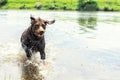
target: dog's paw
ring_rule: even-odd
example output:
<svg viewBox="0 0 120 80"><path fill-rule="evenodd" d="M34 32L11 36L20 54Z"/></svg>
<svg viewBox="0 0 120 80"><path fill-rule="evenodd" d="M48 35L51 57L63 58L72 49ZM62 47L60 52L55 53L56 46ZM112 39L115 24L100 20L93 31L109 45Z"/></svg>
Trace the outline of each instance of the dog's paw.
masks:
<svg viewBox="0 0 120 80"><path fill-rule="evenodd" d="M45 60L41 60L40 62L42 65L46 65L46 61Z"/></svg>

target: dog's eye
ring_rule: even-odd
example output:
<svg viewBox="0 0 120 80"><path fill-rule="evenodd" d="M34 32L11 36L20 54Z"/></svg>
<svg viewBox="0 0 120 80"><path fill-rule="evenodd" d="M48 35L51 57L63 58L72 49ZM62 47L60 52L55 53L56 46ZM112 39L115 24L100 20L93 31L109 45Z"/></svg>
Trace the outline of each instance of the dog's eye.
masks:
<svg viewBox="0 0 120 80"><path fill-rule="evenodd" d="M45 30L46 26L45 23L44 25L43 23L42 26Z"/></svg>
<svg viewBox="0 0 120 80"><path fill-rule="evenodd" d="M35 25L36 30L38 27L39 29L39 25Z"/></svg>
<svg viewBox="0 0 120 80"><path fill-rule="evenodd" d="M45 24L42 24L42 26L45 26Z"/></svg>

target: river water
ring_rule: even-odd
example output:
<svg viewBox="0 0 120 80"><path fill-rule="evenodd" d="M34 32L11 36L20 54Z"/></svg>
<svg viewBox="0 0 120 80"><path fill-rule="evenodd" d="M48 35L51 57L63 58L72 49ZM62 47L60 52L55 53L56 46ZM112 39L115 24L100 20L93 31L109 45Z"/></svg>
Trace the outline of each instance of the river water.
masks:
<svg viewBox="0 0 120 80"><path fill-rule="evenodd" d="M45 34L46 42L46 55L47 53L46 65L36 65L40 67L40 74L40 76L44 77L45 80L120 80L120 75L119 77L120 71L120 12L87 12L65 11L52 11L22 10L0 10L0 80L30 80L28 79L23 79L23 76L28 75L25 72L26 67L23 67L26 61L25 54L22 48L21 47L20 41L20 37L22 33L30 24L30 16L31 14L35 16L36 17L40 17L44 19L49 20L55 19L56 21L53 25L49 25L47 26L47 30ZM39 53L35 54L36 61L40 62L39 57ZM42 80L43 78L39 79L34 79L37 80ZM22 68L25 68L24 71Z"/></svg>

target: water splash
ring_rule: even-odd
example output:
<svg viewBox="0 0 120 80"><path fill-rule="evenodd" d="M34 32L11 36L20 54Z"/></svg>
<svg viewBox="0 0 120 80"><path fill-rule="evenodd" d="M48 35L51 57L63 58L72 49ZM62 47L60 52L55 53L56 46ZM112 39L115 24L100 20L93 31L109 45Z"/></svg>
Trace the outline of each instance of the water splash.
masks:
<svg viewBox="0 0 120 80"><path fill-rule="evenodd" d="M45 69L47 72L47 68L48 70L50 66L49 64L50 63L46 61L46 65L43 65L40 61L40 57L39 53L35 54L33 54L32 59L33 60L27 60L27 58L24 51L22 51L24 50L20 48L20 44L11 43L11 44L4 46L4 44L1 44L1 50L0 55L1 53L0 60L0 80L44 80L45 78L43 74L43 70L45 73ZM14 49L13 46L13 45L15 45ZM7 47L7 51L5 50Z"/></svg>
<svg viewBox="0 0 120 80"><path fill-rule="evenodd" d="M29 60L25 61L25 63L23 64L22 71L22 80L44 80L44 78L42 74L40 73L40 69L39 65L35 62L33 62Z"/></svg>

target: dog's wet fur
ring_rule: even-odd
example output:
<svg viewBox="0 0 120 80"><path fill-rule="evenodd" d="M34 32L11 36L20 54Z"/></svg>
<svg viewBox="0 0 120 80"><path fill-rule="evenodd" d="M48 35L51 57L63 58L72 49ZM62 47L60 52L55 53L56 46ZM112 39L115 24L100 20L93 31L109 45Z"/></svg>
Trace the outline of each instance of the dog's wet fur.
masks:
<svg viewBox="0 0 120 80"><path fill-rule="evenodd" d="M32 16L30 16L31 21L31 25L24 31L21 37L21 43L24 50L28 59L31 59L32 54L34 53L32 52L40 52L41 59L44 60L46 59L45 48L45 43L44 32L45 34L47 24L52 24L56 21L54 20L50 21L41 19L40 17L36 18L35 18Z"/></svg>

